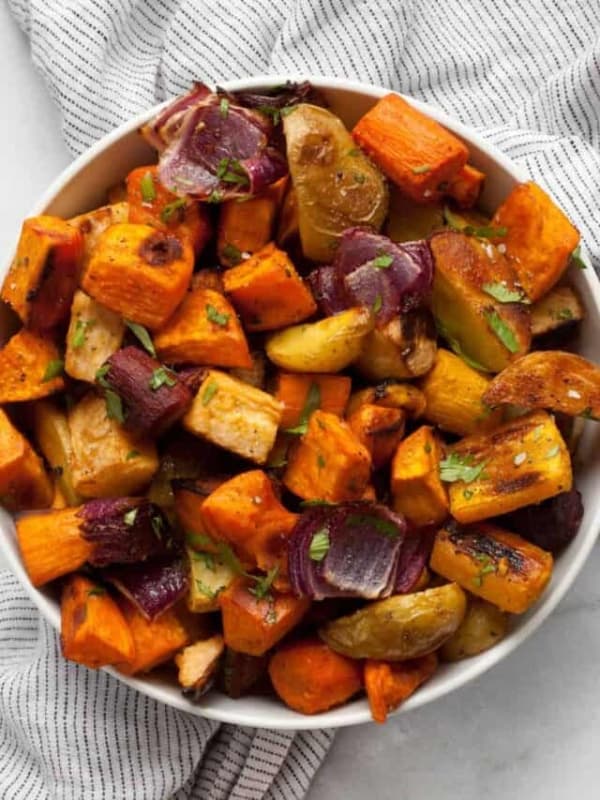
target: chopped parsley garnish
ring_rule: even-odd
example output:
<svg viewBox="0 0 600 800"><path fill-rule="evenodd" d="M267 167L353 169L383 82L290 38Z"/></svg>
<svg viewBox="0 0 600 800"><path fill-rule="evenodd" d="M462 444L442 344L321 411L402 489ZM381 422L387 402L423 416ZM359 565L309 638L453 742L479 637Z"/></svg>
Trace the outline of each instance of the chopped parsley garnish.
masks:
<svg viewBox="0 0 600 800"><path fill-rule="evenodd" d="M153 175L149 170L141 177L140 186L141 194L143 203L148 204L152 203L156 198L156 192Z"/></svg>
<svg viewBox="0 0 600 800"><path fill-rule="evenodd" d="M205 308L206 310L206 316L208 320L222 327L226 326L230 318L230 314L224 313L219 312L217 308L211 304L206 304Z"/></svg>
<svg viewBox="0 0 600 800"><path fill-rule="evenodd" d="M221 158L217 166L216 175L222 182L242 186L248 185L249 181L248 176L241 164L237 159L229 158Z"/></svg>
<svg viewBox="0 0 600 800"><path fill-rule="evenodd" d="M298 108L298 105L289 105L282 108L281 107L280 113L282 117L286 117Z"/></svg>
<svg viewBox="0 0 600 800"><path fill-rule="evenodd" d="M311 540L309 548L309 556L311 560L318 562L322 561L326 556L330 546L329 532L324 526L314 534Z"/></svg>
<svg viewBox="0 0 600 800"><path fill-rule="evenodd" d="M476 558L482 565L477 575L473 579L474 585L481 587L483 583L484 577L488 574L496 572L497 568L495 564L491 562L490 558L487 556L482 554Z"/></svg>
<svg viewBox="0 0 600 800"><path fill-rule="evenodd" d="M152 391L156 391L163 386L172 387L176 385L177 381L174 377L164 366L160 366L152 372L149 382L149 386Z"/></svg>
<svg viewBox="0 0 600 800"><path fill-rule="evenodd" d="M474 456L470 454L462 455L458 453L451 453L448 457L441 461L439 471L441 480L448 483L462 481L466 483L470 483L480 478L485 478L483 472L487 462L476 462Z"/></svg>
<svg viewBox="0 0 600 800"><path fill-rule="evenodd" d="M218 203L222 202L223 198L223 193L215 188L207 197L205 202L210 203Z"/></svg>
<svg viewBox="0 0 600 800"><path fill-rule="evenodd" d="M83 320L79 319L76 321L75 330L71 343L72 343L73 348L77 349L82 347L85 343L87 330L93 326L96 320Z"/></svg>
<svg viewBox="0 0 600 800"><path fill-rule="evenodd" d="M223 96L220 101L219 107L220 111L220 114L223 119L227 118L229 111L229 100Z"/></svg>
<svg viewBox="0 0 600 800"><path fill-rule="evenodd" d="M365 183L366 179L365 175L361 173L354 173L353 176L354 180L361 185Z"/></svg>
<svg viewBox="0 0 600 800"><path fill-rule="evenodd" d="M584 270L582 269L587 269L587 265L581 257L581 248L579 244L574 250L571 255L570 259L573 264L578 268Z"/></svg>
<svg viewBox="0 0 600 800"><path fill-rule="evenodd" d="M135 522L137 515L138 511L137 507L130 510L124 514L123 519L124 523L128 526L133 526Z"/></svg>
<svg viewBox="0 0 600 800"><path fill-rule="evenodd" d="M469 500L474 496L474 492L472 490L468 489L464 489L463 491L463 495L464 499Z"/></svg>
<svg viewBox="0 0 600 800"><path fill-rule="evenodd" d="M304 500L299 503L301 508L305 508L325 506L334 506L337 504L323 499L311 499L309 500Z"/></svg>
<svg viewBox="0 0 600 800"><path fill-rule="evenodd" d="M443 213L446 224L453 230L469 235L473 235L479 238L503 238L508 232L506 227L499 227L495 228L491 226L474 226L466 222L460 215L456 214L446 205Z"/></svg>
<svg viewBox="0 0 600 800"><path fill-rule="evenodd" d="M326 463L325 458L319 453L317 456L317 465L319 469L321 469L325 467Z"/></svg>
<svg viewBox="0 0 600 800"><path fill-rule="evenodd" d="M560 321L565 321L573 319L573 313L570 309L565 307L561 309L552 311L551 314L552 317Z"/></svg>
<svg viewBox="0 0 600 800"><path fill-rule="evenodd" d="M486 283L482 285L482 290L495 299L502 303L515 303L513 302L529 303L529 301L521 290L511 289L502 283Z"/></svg>
<svg viewBox="0 0 600 800"><path fill-rule="evenodd" d="M545 456L546 459L551 459L558 455L560 450L560 449L559 445L555 445L554 447L550 448L547 452Z"/></svg>
<svg viewBox="0 0 600 800"><path fill-rule="evenodd" d="M489 326L509 352L513 353L517 353L519 349L519 344L513 330L499 315L495 310L484 310L484 316Z"/></svg>
<svg viewBox="0 0 600 800"><path fill-rule="evenodd" d="M106 378L107 373L110 371L110 364L104 364L97 370L95 374L95 378L97 382L101 387L106 388L110 388L110 385Z"/></svg>
<svg viewBox="0 0 600 800"><path fill-rule="evenodd" d="M202 561L206 569L213 572L216 571L216 564L215 557L212 553L206 552L195 552L194 555L194 559L197 560Z"/></svg>
<svg viewBox="0 0 600 800"><path fill-rule="evenodd" d="M41 382L44 383L54 379L62 375L64 368L64 361L61 359L50 360L47 365Z"/></svg>
<svg viewBox="0 0 600 800"><path fill-rule="evenodd" d="M126 456L126 461L131 460L139 456L140 452L139 451L134 449L134 450L129 451Z"/></svg>
<svg viewBox="0 0 600 800"><path fill-rule="evenodd" d="M281 114L280 109L272 106L266 105L260 105L256 107L256 110L265 115L271 118L273 125L278 125L281 119Z"/></svg>
<svg viewBox="0 0 600 800"><path fill-rule="evenodd" d="M382 306L382 296L381 294L377 294L373 304L372 309L373 313L376 314L381 310Z"/></svg>
<svg viewBox="0 0 600 800"><path fill-rule="evenodd" d="M126 319L124 320L125 324L139 341L147 352L154 357L156 357L156 352L150 336L146 328L139 324Z"/></svg>
<svg viewBox="0 0 600 800"><path fill-rule="evenodd" d="M88 589L87 596L89 597L102 596L106 594L106 589L105 589L101 587L95 587L89 590Z"/></svg>
<svg viewBox="0 0 600 800"><path fill-rule="evenodd" d="M195 579L195 583L199 592L205 596L210 600L214 600L223 589L225 587L221 586L214 590L209 586L199 579Z"/></svg>
<svg viewBox="0 0 600 800"><path fill-rule="evenodd" d="M313 412L320 407L321 399L321 394L319 386L316 382L312 382L310 386L298 424L292 428L284 429L285 433L300 435L304 435L307 431L309 419Z"/></svg>
<svg viewBox="0 0 600 800"><path fill-rule="evenodd" d="M161 541L164 527L164 522L162 517L154 514L151 518L151 524L152 530L156 537Z"/></svg>
<svg viewBox="0 0 600 800"><path fill-rule="evenodd" d="M431 167L427 164L423 164L412 168L411 169L412 172L417 175L427 173L431 171Z"/></svg>
<svg viewBox="0 0 600 800"><path fill-rule="evenodd" d="M218 391L218 386L217 382L213 380L208 383L205 388L202 394L201 401L203 406L207 406L213 398Z"/></svg>
<svg viewBox="0 0 600 800"><path fill-rule="evenodd" d="M255 585L248 590L255 598L260 600L265 599L269 596L272 585L279 571L279 566L275 566L264 576L260 577L252 576L253 575L248 576L255 580Z"/></svg>
<svg viewBox="0 0 600 800"><path fill-rule="evenodd" d="M242 252L234 245L230 243L226 243L222 250L222 256L234 265L234 266L239 264L243 260L242 256Z"/></svg>
<svg viewBox="0 0 600 800"><path fill-rule="evenodd" d="M385 269L391 266L393 262L393 256L384 252L379 254L376 258L372 260L371 264L375 267L381 269Z"/></svg>
<svg viewBox="0 0 600 800"><path fill-rule="evenodd" d="M161 221L166 224L172 221L176 215L180 217L179 212L185 208L186 204L186 198L179 198L164 206L160 214Z"/></svg>
<svg viewBox="0 0 600 800"><path fill-rule="evenodd" d="M207 535L193 532L186 532L185 537L185 542L193 548L197 548L214 547L214 542Z"/></svg>
<svg viewBox="0 0 600 800"><path fill-rule="evenodd" d="M434 318L435 324L438 332L447 342L453 352L463 360L466 364L474 369L485 372L489 372L489 369L467 355L465 354L459 341L451 335L439 318Z"/></svg>
<svg viewBox="0 0 600 800"><path fill-rule="evenodd" d="M105 394L105 400L107 415L109 419L113 419L120 423L123 423L125 419L125 415L123 409L122 401L119 395L113 389L106 389Z"/></svg>

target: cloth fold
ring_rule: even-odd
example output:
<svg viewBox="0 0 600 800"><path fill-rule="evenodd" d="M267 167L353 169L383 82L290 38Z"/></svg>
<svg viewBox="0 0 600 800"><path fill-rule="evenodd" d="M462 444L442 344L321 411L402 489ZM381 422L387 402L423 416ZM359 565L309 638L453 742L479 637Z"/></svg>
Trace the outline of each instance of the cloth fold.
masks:
<svg viewBox="0 0 600 800"><path fill-rule="evenodd" d="M268 0L9 0L9 6L30 41L32 57L61 111L64 137L76 155L113 127L157 102L187 90L194 79L213 82L265 73L330 75L383 85L430 102L481 133L519 162L532 178L548 189L580 228L588 256L600 267L600 0L279 0L275 3ZM283 733L222 726L160 705L132 691L104 672L95 673L61 660L54 632L43 622L10 574L0 573L0 797L7 800L192 800L298 799L303 797L331 742L332 732Z"/></svg>

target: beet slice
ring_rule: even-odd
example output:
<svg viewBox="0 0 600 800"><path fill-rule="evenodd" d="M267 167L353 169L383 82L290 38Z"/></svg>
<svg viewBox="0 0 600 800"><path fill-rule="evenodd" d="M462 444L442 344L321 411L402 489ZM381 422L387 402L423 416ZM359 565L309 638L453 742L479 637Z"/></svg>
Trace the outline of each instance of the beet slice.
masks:
<svg viewBox="0 0 600 800"><path fill-rule="evenodd" d="M576 488L555 496L537 505L527 506L499 518L498 523L517 533L543 549L555 554L561 551L574 539L578 532L583 518L584 510L581 493Z"/></svg>
<svg viewBox="0 0 600 800"><path fill-rule="evenodd" d="M131 601L145 618L150 621L159 616L170 608L188 591L189 583L187 563L180 553L151 560L145 563L111 567L104 571L104 577L116 587L127 599Z"/></svg>

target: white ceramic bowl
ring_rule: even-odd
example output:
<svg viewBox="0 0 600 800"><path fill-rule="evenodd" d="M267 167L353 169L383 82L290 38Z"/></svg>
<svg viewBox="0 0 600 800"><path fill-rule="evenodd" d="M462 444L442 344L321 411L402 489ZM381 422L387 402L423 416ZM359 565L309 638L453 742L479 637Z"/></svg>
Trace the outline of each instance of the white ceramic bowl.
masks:
<svg viewBox="0 0 600 800"><path fill-rule="evenodd" d="M500 661L530 636L561 600L584 564L600 530L600 494L597 490L600 474L600 424L587 423L578 460L577 486L584 496L585 513L580 532L574 541L558 559L551 582L541 600L529 613L515 618L510 634L492 649L474 658L441 667L437 674L402 706L398 713L424 705L467 683ZM110 133L69 166L35 205L30 214L48 213L68 217L96 207L104 202L107 189L122 179L133 167L149 162L155 155L137 133L138 127L157 112L159 105ZM226 722L252 726L294 729L346 726L370 721L366 699L358 699L332 711L312 716L301 715L287 708L275 698L250 696L236 701L216 693L207 694L200 705L194 705L184 698L177 687L159 675L140 678L127 678L109 669L120 680L154 699L191 713ZM454 121L435 108L411 99L412 103L459 136L469 146L472 162L488 175L482 204L491 211L502 201L516 182L525 178L517 167L501 152L466 127ZM272 75L226 83L227 89L256 88L280 84L291 78L308 79L324 93L332 108L349 127L379 98L390 90L332 78ZM10 517L0 509L0 548L30 597L55 630L60 627L60 614L56 596L51 590L36 590L30 583L21 563ZM591 268L573 275L574 282L585 298L588 315L582 327L581 354L600 363L600 283ZM4 277L10 261L7 257L0 279Z"/></svg>

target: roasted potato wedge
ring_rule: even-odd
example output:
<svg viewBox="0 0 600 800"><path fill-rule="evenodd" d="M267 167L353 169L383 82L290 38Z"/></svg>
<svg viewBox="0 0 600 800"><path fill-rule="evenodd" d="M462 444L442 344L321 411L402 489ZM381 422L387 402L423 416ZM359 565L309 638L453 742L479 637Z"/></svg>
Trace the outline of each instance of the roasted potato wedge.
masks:
<svg viewBox="0 0 600 800"><path fill-rule="evenodd" d="M187 600L189 610L196 613L204 613L219 610L219 594L231 584L236 576L230 565L226 564L218 556L208 552L199 552L187 547L187 553L190 565L190 585Z"/></svg>
<svg viewBox="0 0 600 800"><path fill-rule="evenodd" d="M91 383L95 382L96 372L112 354L120 348L125 332L125 324L119 315L102 305L81 290L77 290L73 299L70 322L66 340L65 370L71 377Z"/></svg>
<svg viewBox="0 0 600 800"><path fill-rule="evenodd" d="M33 416L35 437L42 452L57 479L57 483L68 505L75 506L81 502L81 496L74 490L71 464L73 455L71 441L71 436L66 414L49 400L41 400L33 407Z"/></svg>
<svg viewBox="0 0 600 800"><path fill-rule="evenodd" d="M389 378L408 379L423 375L430 370L434 362L437 350L437 336L433 322L428 312L415 311L397 317L381 328L376 328L366 336L361 353L355 363L356 368L365 377L371 380L384 380Z"/></svg>
<svg viewBox="0 0 600 800"><path fill-rule="evenodd" d="M504 638L508 629L508 616L494 605L474 596L469 602L466 613L456 632L441 646L440 655L445 662L453 662L476 655L492 647Z"/></svg>
<svg viewBox="0 0 600 800"><path fill-rule="evenodd" d="M560 351L534 351L512 364L495 377L485 392L483 398L488 405L495 406L505 402L532 409L543 408L573 416L600 419L600 368L578 355Z"/></svg>
<svg viewBox="0 0 600 800"><path fill-rule="evenodd" d="M361 352L365 338L374 328L374 317L366 308L356 307L318 321L290 327L274 334L268 338L265 347L269 359L278 366L293 372L322 373L334 373L343 369L358 358Z"/></svg>
<svg viewBox="0 0 600 800"><path fill-rule="evenodd" d="M415 241L426 238L436 230L441 229L444 225L443 207L439 204L418 204L407 198L397 187L393 186L390 189L390 207L385 234L394 241L399 242Z"/></svg>
<svg viewBox="0 0 600 800"><path fill-rule="evenodd" d="M401 383L394 380L387 380L375 386L366 388L354 393L349 400L346 412L348 418L363 404L371 404L404 410L409 418L418 418L424 413L426 406L425 395L416 387L407 383Z"/></svg>
<svg viewBox="0 0 600 800"><path fill-rule="evenodd" d="M442 586L412 594L396 595L384 600L371 603L353 614L333 621L322 627L318 635L335 651L353 658L368 658L397 661L415 658L436 650L455 632L464 617L467 602L465 592L455 583L450 583Z"/></svg>
<svg viewBox="0 0 600 800"><path fill-rule="evenodd" d="M585 315L584 307L577 293L570 286L558 286L531 306L531 331L534 338L582 320Z"/></svg>
<svg viewBox="0 0 600 800"><path fill-rule="evenodd" d="M366 224L377 231L382 227L388 208L388 193L386 181L378 169L357 146L339 118L326 109L308 104L300 104L283 119L289 167L296 195L300 237L304 255L311 260L329 262L341 234L346 228Z"/></svg>

